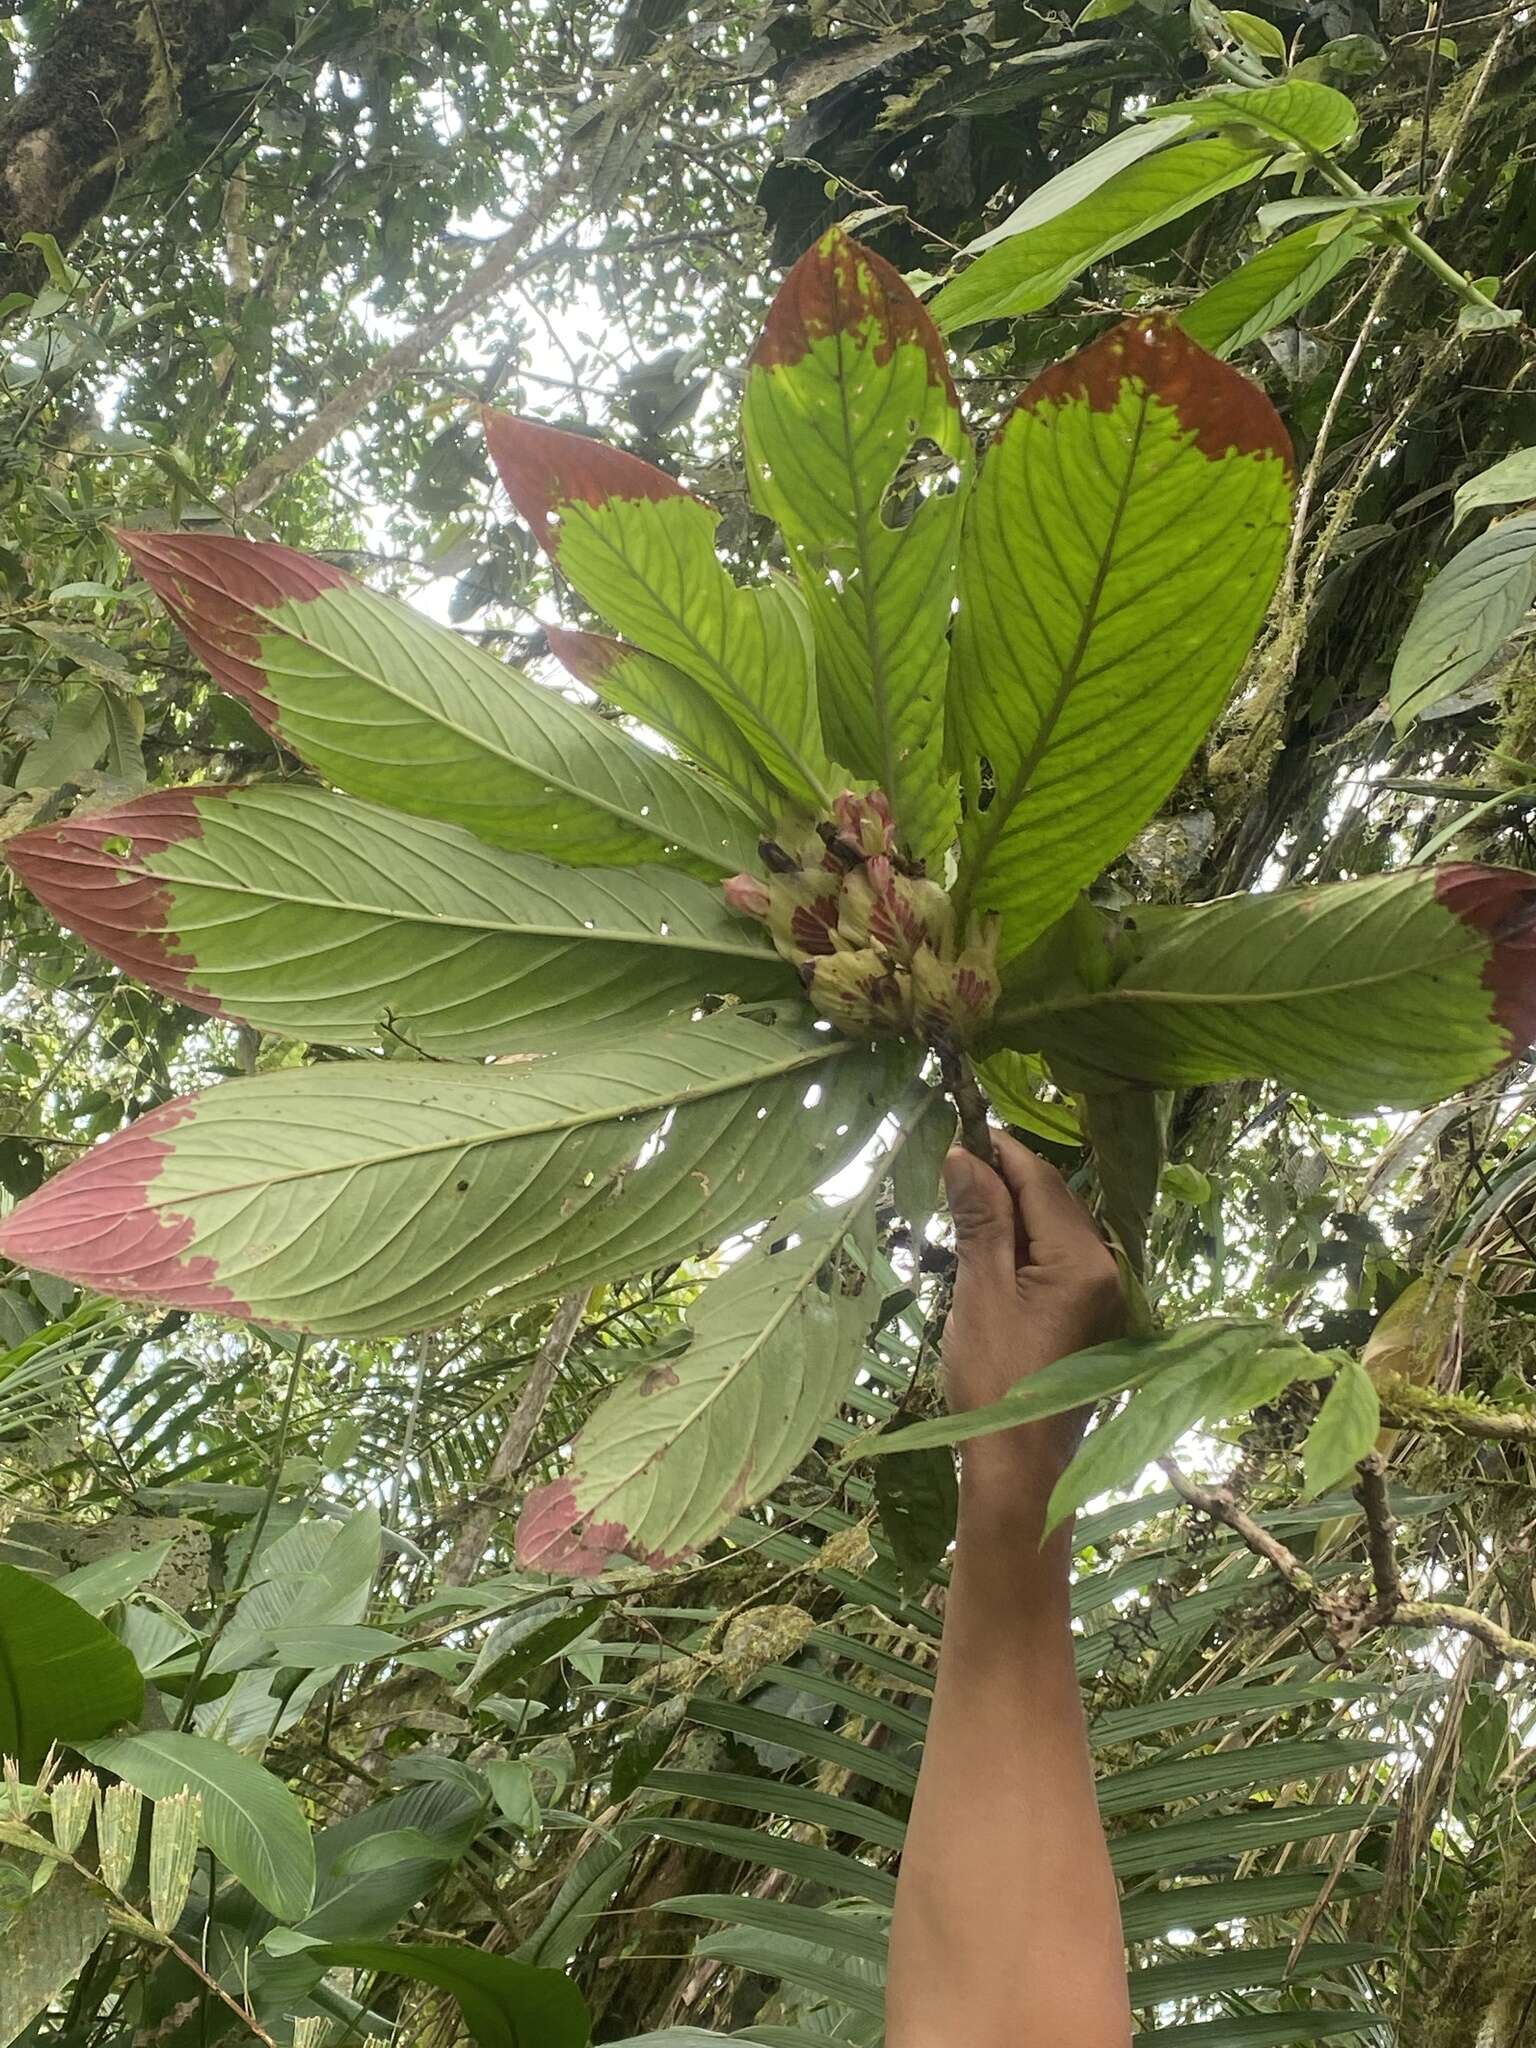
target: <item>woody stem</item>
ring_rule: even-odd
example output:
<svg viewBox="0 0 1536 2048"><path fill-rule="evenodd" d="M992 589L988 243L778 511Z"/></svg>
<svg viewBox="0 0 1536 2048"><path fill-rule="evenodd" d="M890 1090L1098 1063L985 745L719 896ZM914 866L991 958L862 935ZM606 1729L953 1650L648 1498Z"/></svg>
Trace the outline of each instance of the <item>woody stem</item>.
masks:
<svg viewBox="0 0 1536 2048"><path fill-rule="evenodd" d="M988 1107L968 1056L949 1040L936 1040L932 1046L939 1062L943 1085L953 1101L959 1120L961 1141L965 1148L995 1171L1000 1170L988 1120Z"/></svg>

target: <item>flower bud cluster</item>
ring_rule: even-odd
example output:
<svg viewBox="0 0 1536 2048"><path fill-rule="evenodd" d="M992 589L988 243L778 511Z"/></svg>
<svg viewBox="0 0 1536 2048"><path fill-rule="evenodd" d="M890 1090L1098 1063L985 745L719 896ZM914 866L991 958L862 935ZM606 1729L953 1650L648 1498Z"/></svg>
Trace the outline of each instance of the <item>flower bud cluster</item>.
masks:
<svg viewBox="0 0 1536 2048"><path fill-rule="evenodd" d="M835 799L833 818L795 850L766 840L762 847L767 877L737 874L723 885L730 906L765 923L780 954L794 966L818 1012L858 1038L902 1036L965 1045L989 1022L998 994L996 919L974 922L959 936L948 892L899 855L888 798L878 789L864 796L847 790Z"/></svg>

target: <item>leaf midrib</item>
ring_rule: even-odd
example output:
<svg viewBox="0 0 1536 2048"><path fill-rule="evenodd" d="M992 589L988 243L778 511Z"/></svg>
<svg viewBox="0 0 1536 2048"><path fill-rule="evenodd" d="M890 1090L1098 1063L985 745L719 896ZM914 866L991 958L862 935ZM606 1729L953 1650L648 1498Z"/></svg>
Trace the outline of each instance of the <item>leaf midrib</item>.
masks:
<svg viewBox="0 0 1536 2048"><path fill-rule="evenodd" d="M805 758L798 743L791 740L770 723L764 707L754 702L729 668L703 644L684 615L666 605L654 588L648 592L652 602L723 688L742 715L769 734L824 809L831 812L831 793L813 766ZM643 578L618 543L595 518L583 521L587 531L607 549L628 575ZM712 540L706 545L710 562L729 591L726 608L751 595L751 586L737 585L715 555ZM765 761L764 768L777 781L783 782ZM737 727L750 746L750 736L739 723Z"/></svg>
<svg viewBox="0 0 1536 2048"><path fill-rule="evenodd" d="M1086 991L1055 1000L999 1011L995 1024L999 1028L1046 1018L1108 1002L1146 1002L1154 1004L1217 1007L1279 1003L1341 995L1411 977L1422 978L1425 968L1421 959L1402 965L1340 981L1302 984L1269 991L1172 990L1120 984L1097 991ZM1463 946L1439 956L1433 964L1437 967L1463 960L1494 944L1490 934L1481 934Z"/></svg>
<svg viewBox="0 0 1536 2048"><path fill-rule="evenodd" d="M361 1157L269 1174L260 1178L189 1191L154 1205L151 1191L146 1197L146 1206L163 1206L185 1215L187 1203L276 1187L341 1173L353 1174L404 1160L426 1159L443 1153L467 1153L489 1146L560 1133L570 1133L596 1125L692 1105L734 1091L749 1088L835 1056L862 1049L853 1041L828 1038L824 1044L798 1050L795 1055L694 1088L653 1095L623 1104L486 1133L482 1136L457 1137ZM476 1070L490 1076L495 1071L488 1067ZM174 1138L167 1143L174 1157Z"/></svg>
<svg viewBox="0 0 1536 2048"><path fill-rule="evenodd" d="M700 844L680 830L661 830L638 812L607 799L571 779L561 768L535 769L506 748L498 731L493 742L443 713L428 710L383 675L359 666L345 655L303 635L291 621L280 619L268 608L251 605L251 612L269 627L309 651L331 661L354 678L389 695L432 724L452 732L479 751L499 759L519 773L560 790L566 796L616 819L633 831L661 844L681 846L723 873L732 863L718 846ZM280 714L304 715L302 708L285 704L274 689L273 698ZM562 710L584 717L577 707L562 703ZM374 592L348 592L374 601ZM643 773L639 761L629 764L637 774ZM743 812L743 823L752 824L750 816ZM269 670L267 687L273 688ZM664 757L654 757L665 765Z"/></svg>
<svg viewBox="0 0 1536 2048"><path fill-rule="evenodd" d="M1001 787L994 791L992 802L981 816L974 857L956 888L956 923L962 926L977 884L982 880L1004 830L1028 792L1028 783L1039 767L1080 678L1080 672L1099 621L1099 609L1115 555L1116 544L1136 479L1136 470L1150 406L1150 394L1144 387L1139 396L1136 428L1109 529L1084 607L1076 642L1063 668L1054 696L1042 719L1036 738L1011 777L1006 805Z"/></svg>
<svg viewBox="0 0 1536 2048"><path fill-rule="evenodd" d="M268 900L279 908L296 907L387 918L396 923L420 923L435 930L460 929L509 938L547 938L659 947L714 954L734 954L757 961L771 961L775 953L745 933L740 941L615 929L581 924L506 923L420 908L401 909L335 897L315 897L278 890L277 885L257 885L241 880L219 880L156 869L146 860L135 862L129 857L113 862L118 871L175 889L199 889L214 893L237 893Z"/></svg>

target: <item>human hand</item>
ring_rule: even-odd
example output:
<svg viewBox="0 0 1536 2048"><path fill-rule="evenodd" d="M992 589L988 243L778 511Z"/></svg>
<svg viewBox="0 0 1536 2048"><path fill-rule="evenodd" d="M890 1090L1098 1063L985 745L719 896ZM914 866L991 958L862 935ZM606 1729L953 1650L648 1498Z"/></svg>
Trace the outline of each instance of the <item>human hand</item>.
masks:
<svg viewBox="0 0 1536 2048"><path fill-rule="evenodd" d="M945 1186L955 1230L957 1261L953 1300L942 1341L949 1407L960 1412L998 1400L1013 1385L1061 1357L1116 1337L1125 1329L1125 1301L1116 1262L1086 1210L1051 1165L1005 1134L992 1132L1001 1175L963 1148L950 1151L944 1165ZM1038 1440L1042 1429L1055 1450L1070 1456L1084 1421L1077 1413L1017 1433Z"/></svg>

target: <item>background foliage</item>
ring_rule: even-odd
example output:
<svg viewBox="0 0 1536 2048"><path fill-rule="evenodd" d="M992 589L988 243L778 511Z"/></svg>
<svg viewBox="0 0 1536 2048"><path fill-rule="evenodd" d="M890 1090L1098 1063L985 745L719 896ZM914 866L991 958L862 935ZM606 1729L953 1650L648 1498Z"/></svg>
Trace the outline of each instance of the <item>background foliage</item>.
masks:
<svg viewBox="0 0 1536 2048"><path fill-rule="evenodd" d="M710 495L744 569L766 548L730 430L740 367L779 267L839 219L905 269L935 272L1045 181L1224 64L1293 59L1355 100L1363 126L1347 164L1382 199L1413 197L1432 251L1511 310L1527 305L1536 202L1531 30L1518 10L1334 3L1221 18L1210 10L719 6L222 5L26 6L0 23L17 93L0 126L4 415L0 425L0 832L161 783L290 770L133 585L107 527L203 524L294 541L417 601L487 648L537 662L562 605L522 531L494 503L466 399L602 430ZM56 1644L76 1726L19 1682L0 1744L33 1772L29 1712L153 1803L154 1821L107 1811L43 1889L35 1840L6 1823L3 2037L49 2042L305 2035L582 2039L545 1970L570 1967L603 2042L707 2028L757 2039L877 2041L884 1915L932 1669L943 1489L931 1465L877 1486L833 1460L851 1429L933 1401L930 1315L946 1262L942 1228L925 1247L888 1243L898 1285L858 1403L774 1496L694 1564L569 1593L512 1567L512 1512L613 1376L619 1345L673 1341L703 1275L684 1267L597 1292L579 1307L559 1376L545 1307L390 1343L309 1343L196 1317L123 1315L25 1272L0 1286L0 1424L9 1560L70 1603L28 1622L34 1580L0 1577L0 1641ZM1531 1578L1532 1085L1523 1067L1421 1116L1343 1121L1282 1086L1200 1089L1174 1101L1148 1283L1162 1316L1271 1313L1315 1348L1352 1347L1394 1399L1388 1476L1409 1592L1466 1607L1484 1631L1377 1630L1338 1663L1327 1631L1365 1565L1349 1494L1309 1500L1297 1449L1316 1402L1300 1389L1181 1454L1223 1475L1309 1581L1260 1565L1231 1528L1148 1491L1084 1518L1076 1607L1143 2025L1209 2044L1360 2038L1512 2048L1536 2038L1527 1695L1496 1639L1536 1635ZM1460 488L1535 441L1528 325L1487 323L1398 242L1364 240L1308 303L1238 346L1297 438L1302 502L1279 602L1228 720L1107 885L1107 900L1176 902L1285 881L1359 877L1444 852L1529 866L1536 749L1519 577L1499 640L1427 706L1409 627L1428 579L1488 526ZM10 882L0 925L0 1182L19 1198L63 1159L192 1083L302 1056L150 997L81 949ZM1036 308L962 332L964 390L979 414L1128 306L1190 303L1247 253L1284 180L1236 188L1080 261ZM187 1904L155 1928L152 1856L174 1865L172 1793L197 1789L201 1839ZM455 2003L438 1936L503 1965ZM164 1730L113 1736L141 1672L166 1706ZM1076 1169L1066 1105L1041 1103L1011 1104Z"/></svg>

